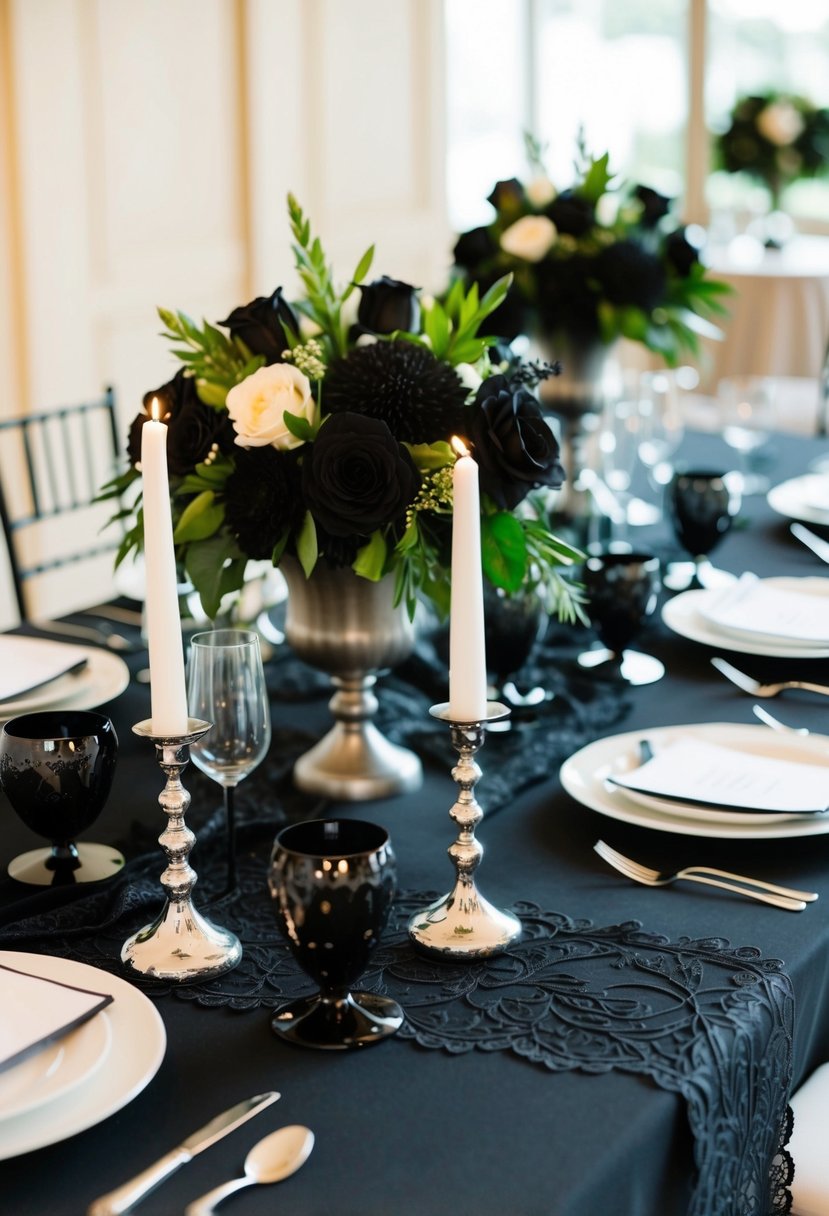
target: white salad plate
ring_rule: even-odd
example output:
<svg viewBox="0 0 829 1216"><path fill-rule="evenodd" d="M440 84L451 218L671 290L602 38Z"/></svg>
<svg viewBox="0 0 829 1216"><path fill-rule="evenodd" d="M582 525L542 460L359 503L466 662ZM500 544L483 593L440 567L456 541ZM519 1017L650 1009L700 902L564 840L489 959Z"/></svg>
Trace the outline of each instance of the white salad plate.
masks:
<svg viewBox="0 0 829 1216"><path fill-rule="evenodd" d="M640 744L644 738L656 749L689 736L734 749L788 761L826 765L829 791L829 740L823 735L800 736L777 734L765 727L727 723L704 723L638 730L600 739L575 752L561 767L560 776L564 789L579 803L611 818L647 828L692 836L743 839L782 838L828 834L829 814L797 814L751 813L725 808L709 808L631 792L606 780L611 775L630 771L641 764Z"/></svg>
<svg viewBox="0 0 829 1216"><path fill-rule="evenodd" d="M67 708L80 709L91 709L115 699L125 690L129 682L129 670L125 662L118 656L100 647L74 647L84 652L87 659L86 666L77 674L66 674L18 699L0 703L0 723L18 715L35 711Z"/></svg>
<svg viewBox="0 0 829 1216"><path fill-rule="evenodd" d="M787 518L829 527L829 474L810 473L783 482L768 491L767 500L770 507L779 514Z"/></svg>
<svg viewBox="0 0 829 1216"><path fill-rule="evenodd" d="M0 1073L0 1122L25 1114L68 1093L90 1077L103 1063L109 1051L112 1037L110 1021L105 1011L101 1010L78 1028L33 1054L16 1065Z"/></svg>
<svg viewBox="0 0 829 1216"><path fill-rule="evenodd" d="M0 950L0 962L42 977L112 995L113 1001L105 1010L111 1033L111 1043L105 1064L70 1090L14 1119L0 1120L0 1161L56 1143L97 1124L129 1103L148 1085L160 1067L166 1048L166 1032L160 1015L147 997L124 980L88 965L57 957Z"/></svg>
<svg viewBox="0 0 829 1216"><path fill-rule="evenodd" d="M829 645L818 645L810 642L802 643L769 635L740 634L735 631L722 629L703 614L713 608L721 589L698 589L684 592L667 601L662 608L662 620L672 631L682 636L709 646L734 652L784 658L829 658ZM829 579L818 577L774 577L763 581L774 587L824 597L829 613Z"/></svg>

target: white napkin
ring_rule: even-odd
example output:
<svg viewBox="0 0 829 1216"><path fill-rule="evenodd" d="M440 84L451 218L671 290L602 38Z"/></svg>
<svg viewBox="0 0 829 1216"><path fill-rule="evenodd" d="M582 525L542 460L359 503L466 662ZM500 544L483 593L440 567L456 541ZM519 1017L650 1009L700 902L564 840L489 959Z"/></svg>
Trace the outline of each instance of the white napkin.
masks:
<svg viewBox="0 0 829 1216"><path fill-rule="evenodd" d="M0 636L0 703L13 701L73 671L79 670L88 662L88 653L83 648L49 640L23 637L8 634Z"/></svg>
<svg viewBox="0 0 829 1216"><path fill-rule="evenodd" d="M12 1066L78 1026L113 1001L112 995L92 992L0 965L0 1071Z"/></svg>
<svg viewBox="0 0 829 1216"><path fill-rule="evenodd" d="M644 764L628 773L609 775L608 780L624 788L655 796L686 802L751 811L767 811L777 813L820 813L829 808L829 767L757 755L686 737L666 746Z"/></svg>
<svg viewBox="0 0 829 1216"><path fill-rule="evenodd" d="M825 645L829 648L829 593L826 597L772 585L752 574L744 574L737 582L711 598L708 604L700 608L701 615L724 631L747 636L762 635L774 638L782 643Z"/></svg>

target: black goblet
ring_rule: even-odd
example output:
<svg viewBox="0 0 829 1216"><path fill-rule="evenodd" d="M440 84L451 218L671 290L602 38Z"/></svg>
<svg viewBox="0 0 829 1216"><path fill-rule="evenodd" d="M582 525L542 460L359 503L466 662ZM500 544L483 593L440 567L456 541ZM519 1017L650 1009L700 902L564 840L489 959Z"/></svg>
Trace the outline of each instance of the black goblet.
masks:
<svg viewBox="0 0 829 1216"><path fill-rule="evenodd" d="M627 648L629 643L637 634L644 620L656 610L659 585L659 559L647 553L608 552L587 558L582 577L588 597L588 612L603 645L580 654L577 660L582 667L594 668L606 665L615 670L629 683L639 685L654 682L664 675L664 665L657 658Z"/></svg>
<svg viewBox="0 0 829 1216"><path fill-rule="evenodd" d="M299 966L319 984L319 994L278 1007L270 1024L277 1035L300 1045L325 1049L347 1049L367 1046L395 1033L403 1022L403 1012L394 1001L374 994L350 991L350 987L362 974L386 924L396 887L396 865L387 832L382 827L361 820L308 821L287 827L277 836L272 854L268 882L280 923Z"/></svg>
<svg viewBox="0 0 829 1216"><path fill-rule="evenodd" d="M117 735L109 718L96 712L65 709L24 714L6 722L0 735L0 785L16 813L32 831L51 840L51 848L34 850L14 858L8 865L9 876L19 881L36 885L57 885L97 881L114 875L124 864L123 855L111 847L92 843L75 844L75 837L89 827L99 815L110 793L118 750Z"/></svg>
<svg viewBox="0 0 829 1216"><path fill-rule="evenodd" d="M693 568L688 572L675 567L670 567L664 582L672 590L723 586L734 581L735 575L712 566L708 556L728 532L740 508L741 496L729 474L703 469L676 472L668 489L668 511L677 540L693 559Z"/></svg>
<svg viewBox="0 0 829 1216"><path fill-rule="evenodd" d="M540 588L528 587L510 595L486 582L484 586L485 642L488 674L491 684L489 699L504 702L516 710L538 705L547 699L548 693L542 686L535 686L522 693L512 679L529 660L548 623L548 615ZM508 728L508 719L501 723L489 723L489 730Z"/></svg>

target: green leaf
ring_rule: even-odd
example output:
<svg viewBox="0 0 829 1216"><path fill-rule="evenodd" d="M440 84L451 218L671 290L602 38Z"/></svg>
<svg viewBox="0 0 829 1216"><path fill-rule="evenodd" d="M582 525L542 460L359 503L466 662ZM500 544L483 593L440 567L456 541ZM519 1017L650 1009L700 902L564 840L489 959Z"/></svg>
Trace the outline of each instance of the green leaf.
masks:
<svg viewBox="0 0 829 1216"><path fill-rule="evenodd" d="M196 390L199 398L205 405L216 407L224 407L226 403L228 388L214 383L200 377L196 379Z"/></svg>
<svg viewBox="0 0 829 1216"><path fill-rule="evenodd" d="M482 558L484 572L493 584L510 592L517 591L523 582L527 569L528 560L526 539L520 521L508 511L501 511L482 517Z"/></svg>
<svg viewBox="0 0 829 1216"><path fill-rule="evenodd" d="M201 493L186 506L175 528L173 540L177 543L185 543L202 540L213 535L222 525L224 518L224 506L215 502L215 493L210 489Z"/></svg>
<svg viewBox="0 0 829 1216"><path fill-rule="evenodd" d="M360 548L351 568L360 576L375 582L379 581L384 575L388 549L387 543L381 531L376 529L371 535L368 542Z"/></svg>
<svg viewBox="0 0 829 1216"><path fill-rule="evenodd" d="M315 523L310 511L306 511L305 516L296 541L297 555L306 577L310 577L318 558L318 543Z"/></svg>
<svg viewBox="0 0 829 1216"><path fill-rule="evenodd" d="M606 192L612 176L608 171L609 153L605 153L603 156L593 161L586 172L583 182L576 189L576 193L594 203L595 205Z"/></svg>
<svg viewBox="0 0 829 1216"><path fill-rule="evenodd" d="M315 431L313 427L306 418L293 414L287 410L283 412L283 420L288 430L297 438L305 442L313 440Z"/></svg>
<svg viewBox="0 0 829 1216"><path fill-rule="evenodd" d="M376 247L372 245L365 251L356 268L352 277L352 281L346 288L341 297L343 302L350 297L355 287L361 284L367 273L372 263Z"/></svg>
<svg viewBox="0 0 829 1216"><path fill-rule="evenodd" d="M218 614L222 593L223 573L225 562L235 554L236 548L233 538L224 531L211 538L194 542L187 547L185 555L185 569L194 587L198 591L204 611L211 620Z"/></svg>
<svg viewBox="0 0 829 1216"><path fill-rule="evenodd" d="M452 464L454 460L454 453L449 443L445 441L437 441L431 444L404 444L408 449L417 468L421 471L440 469Z"/></svg>
<svg viewBox="0 0 829 1216"><path fill-rule="evenodd" d="M429 339L434 356L438 359L443 359L449 343L450 333L450 322L441 304L436 300L429 308L423 311L423 324L424 330Z"/></svg>
<svg viewBox="0 0 829 1216"><path fill-rule="evenodd" d="M278 566L287 544L290 537L290 530L287 528L277 542L271 556L271 561L274 566Z"/></svg>

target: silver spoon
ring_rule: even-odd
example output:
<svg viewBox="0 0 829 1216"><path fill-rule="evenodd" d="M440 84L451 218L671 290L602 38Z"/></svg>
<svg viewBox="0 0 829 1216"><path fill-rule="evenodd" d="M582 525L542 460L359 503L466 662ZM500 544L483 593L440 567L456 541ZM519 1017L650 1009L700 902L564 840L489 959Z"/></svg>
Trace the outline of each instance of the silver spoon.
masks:
<svg viewBox="0 0 829 1216"><path fill-rule="evenodd" d="M275 1183L287 1178L302 1166L312 1151L315 1139L314 1134L309 1128L299 1125L290 1125L281 1128L262 1139L248 1153L244 1165L244 1176L229 1181L213 1189L189 1205L185 1211L185 1216L211 1216L216 1205L230 1195L248 1186Z"/></svg>

